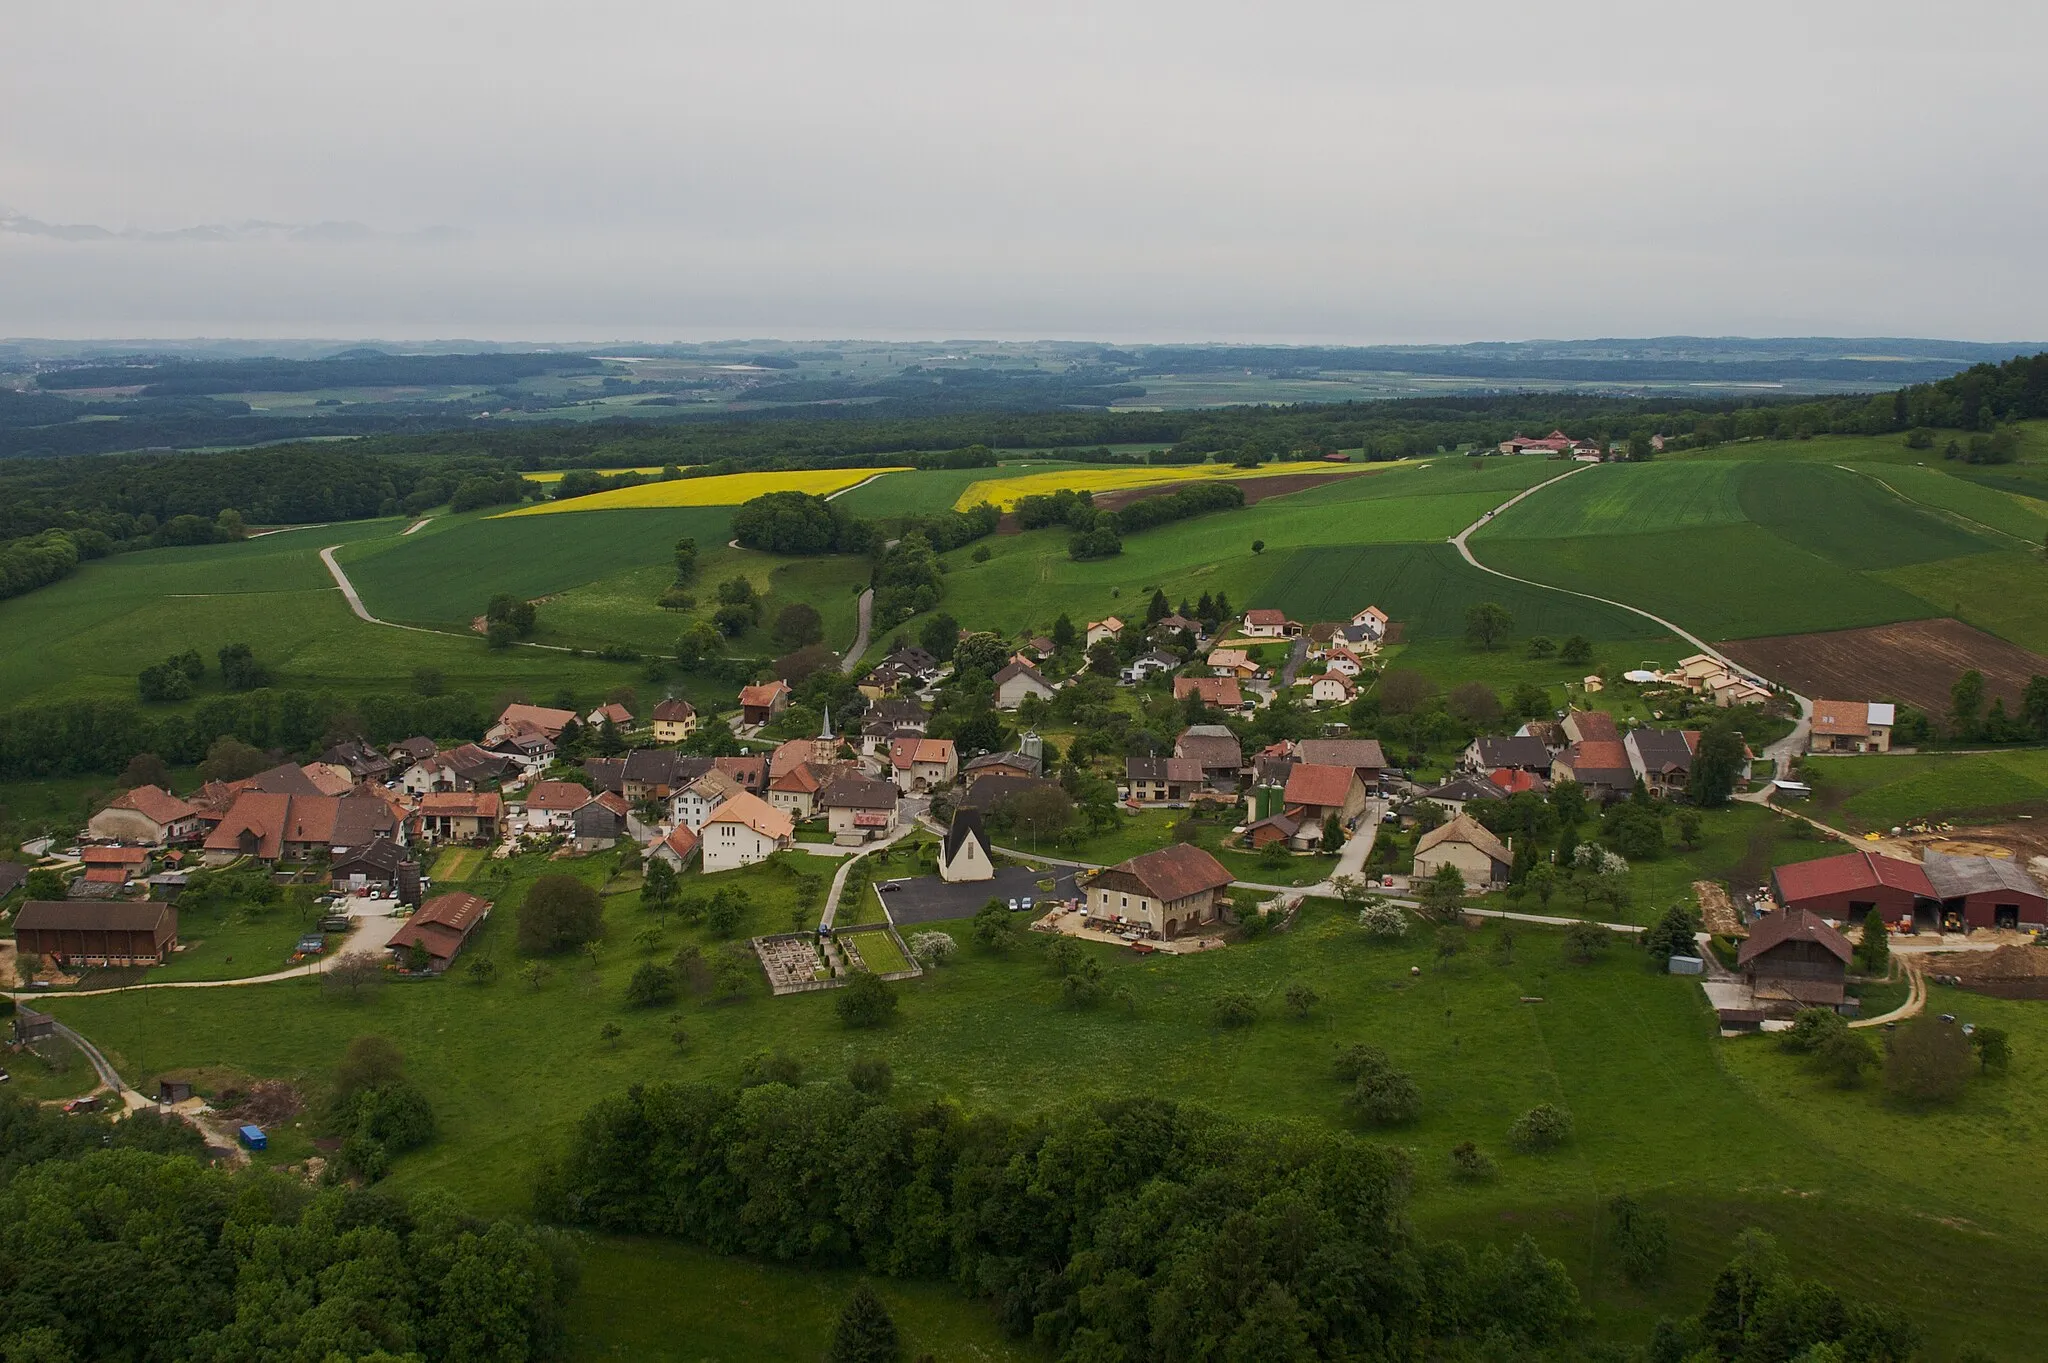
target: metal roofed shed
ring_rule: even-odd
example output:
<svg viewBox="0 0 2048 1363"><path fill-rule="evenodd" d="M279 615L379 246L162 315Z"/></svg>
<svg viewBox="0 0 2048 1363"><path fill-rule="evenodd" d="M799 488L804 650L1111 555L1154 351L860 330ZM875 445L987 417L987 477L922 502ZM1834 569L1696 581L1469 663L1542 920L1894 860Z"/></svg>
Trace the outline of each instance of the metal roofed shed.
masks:
<svg viewBox="0 0 2048 1363"><path fill-rule="evenodd" d="M237 1129L237 1138L246 1149L253 1151L262 1151L267 1149L267 1135L262 1128L252 1125L243 1125Z"/></svg>

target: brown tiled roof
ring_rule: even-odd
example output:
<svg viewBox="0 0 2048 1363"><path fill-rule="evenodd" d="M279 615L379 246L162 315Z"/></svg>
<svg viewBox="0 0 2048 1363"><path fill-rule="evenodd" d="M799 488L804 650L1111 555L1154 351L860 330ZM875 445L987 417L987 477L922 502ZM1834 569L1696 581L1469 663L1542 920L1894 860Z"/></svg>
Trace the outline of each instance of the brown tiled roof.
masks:
<svg viewBox="0 0 2048 1363"><path fill-rule="evenodd" d="M1738 965L1747 965L1757 956L1788 941L1801 940L1815 942L1846 963L1854 953L1846 938L1817 916L1795 907L1787 907L1752 924L1749 933L1738 952Z"/></svg>
<svg viewBox="0 0 2048 1363"><path fill-rule="evenodd" d="M1183 699L1190 694L1199 694L1204 703L1222 708L1240 708L1244 702L1238 680L1233 677L1175 677L1173 685L1174 699Z"/></svg>
<svg viewBox="0 0 2048 1363"><path fill-rule="evenodd" d="M148 862L150 854L148 849L142 847L110 846L99 845L82 848L81 859L87 865L138 865Z"/></svg>
<svg viewBox="0 0 2048 1363"><path fill-rule="evenodd" d="M720 757L715 760L715 769L734 779L744 790L755 791L766 788L767 777L767 758L761 755L737 757Z"/></svg>
<svg viewBox="0 0 2048 1363"><path fill-rule="evenodd" d="M499 724L509 728L530 728L552 738L558 735L564 726L577 718L573 711L514 702L507 705L499 718Z"/></svg>
<svg viewBox="0 0 2048 1363"><path fill-rule="evenodd" d="M132 810L161 825L168 825L179 820L196 816L200 812L197 807L153 785L144 785L125 792L110 803L109 808Z"/></svg>
<svg viewBox="0 0 2048 1363"><path fill-rule="evenodd" d="M1289 773L1283 796L1284 803L1290 806L1308 806L1341 808L1348 798L1351 787L1358 779L1355 769L1349 766L1332 766L1303 762L1294 766Z"/></svg>
<svg viewBox="0 0 2048 1363"><path fill-rule="evenodd" d="M1418 855L1448 841L1462 842L1482 852L1495 862L1506 864L1512 863L1512 855L1493 833L1469 815L1461 814L1449 822L1425 834L1419 839L1415 850Z"/></svg>
<svg viewBox="0 0 2048 1363"><path fill-rule="evenodd" d="M1037 669L1027 664L1012 662L997 672L992 679L992 684L997 687L1014 678L1022 676L1050 690L1050 684Z"/></svg>
<svg viewBox="0 0 2048 1363"><path fill-rule="evenodd" d="M529 811L551 812L573 812L592 798L591 791L577 783L568 781L540 781L535 784L524 802Z"/></svg>
<svg viewBox="0 0 2048 1363"><path fill-rule="evenodd" d="M1863 701L1816 700L1813 704L1811 728L1815 734L1864 736L1869 732L1868 703Z"/></svg>
<svg viewBox="0 0 2048 1363"><path fill-rule="evenodd" d="M1236 737L1227 733L1213 735L1196 733L1192 729L1183 732L1177 740L1175 755L1198 760L1205 769L1240 768L1243 763L1241 745Z"/></svg>
<svg viewBox="0 0 2048 1363"><path fill-rule="evenodd" d="M652 713L653 720L657 722L680 722L688 720L695 715L694 707L685 700L677 698L664 699L656 705Z"/></svg>
<svg viewBox="0 0 2048 1363"><path fill-rule="evenodd" d="M1205 891L1226 888L1232 881L1229 871L1208 852L1194 844L1176 843L1125 861L1105 872L1104 876L1119 875L1131 877L1147 895L1168 902L1183 899Z"/></svg>
<svg viewBox="0 0 2048 1363"><path fill-rule="evenodd" d="M500 796L494 792L428 792L421 797L419 812L423 815L450 816L469 816L495 818L500 816L502 805Z"/></svg>
<svg viewBox="0 0 2048 1363"><path fill-rule="evenodd" d="M741 690L738 697L739 703L743 708L764 708L771 707L779 696L787 693L790 689L786 682L778 679L765 683L750 685Z"/></svg>
<svg viewBox="0 0 2048 1363"><path fill-rule="evenodd" d="M839 776L822 790L818 798L819 803L826 808L858 808L895 810L900 795L896 787L886 782L855 774Z"/></svg>
<svg viewBox="0 0 2048 1363"><path fill-rule="evenodd" d="M117 900L81 900L43 901L31 900L22 904L15 916L14 926L18 930L150 931L158 929L174 911L170 905L153 901Z"/></svg>
<svg viewBox="0 0 2048 1363"><path fill-rule="evenodd" d="M807 761L787 770L773 780L769 789L785 793L815 793L823 785L816 771Z"/></svg>
<svg viewBox="0 0 2048 1363"><path fill-rule="evenodd" d="M1380 741L1373 739L1304 739L1299 746L1299 759L1306 763L1354 768L1381 769L1388 765Z"/></svg>
<svg viewBox="0 0 2048 1363"><path fill-rule="evenodd" d="M1567 715L1567 719L1586 741L1620 741L1620 735L1612 715L1601 711L1573 711Z"/></svg>

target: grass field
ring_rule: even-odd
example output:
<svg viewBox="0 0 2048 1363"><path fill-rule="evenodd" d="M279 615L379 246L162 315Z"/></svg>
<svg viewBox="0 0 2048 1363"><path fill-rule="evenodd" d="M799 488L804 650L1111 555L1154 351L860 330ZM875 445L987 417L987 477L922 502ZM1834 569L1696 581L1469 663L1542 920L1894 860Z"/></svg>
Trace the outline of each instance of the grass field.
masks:
<svg viewBox="0 0 2048 1363"><path fill-rule="evenodd" d="M1899 496L1959 519L1965 527L1990 536L1999 547L2039 547L2048 533L2048 503L2018 493L2002 491L1929 466L1861 464L1849 466L1859 474L1879 482Z"/></svg>
<svg viewBox="0 0 2048 1363"><path fill-rule="evenodd" d="M434 881L454 883L467 880L478 869L484 858L483 849L451 846L442 850L433 861L429 874Z"/></svg>
<svg viewBox="0 0 2048 1363"><path fill-rule="evenodd" d="M1801 776L1813 785L1820 815L1856 833L1887 828L1918 818L1953 820L2021 810L2040 812L2048 803L2048 749L2017 749L1993 752L1805 758Z"/></svg>
<svg viewBox="0 0 2048 1363"><path fill-rule="evenodd" d="M1402 464L1334 466L1315 463L1292 462L1267 464L1255 469L1241 469L1219 464L1183 465L1094 465L1076 469L1025 473L979 480L964 490L955 501L955 509L963 510L986 501L1008 511L1024 496L1049 494L1062 489L1100 493L1196 481L1221 481L1238 482L1273 476L1292 476L1315 472L1391 470Z"/></svg>
<svg viewBox="0 0 2048 1363"><path fill-rule="evenodd" d="M1735 492L1743 466L1730 463L1611 464L1588 467L1505 512L1480 535L1488 538L1553 539L1672 530L1739 523L1745 518ZM1552 464L1552 472L1563 472L1562 466Z"/></svg>
<svg viewBox="0 0 2048 1363"><path fill-rule="evenodd" d="M847 1034L825 994L681 1008L691 1043L678 1053L667 1011L625 1008L624 981L647 954L633 939L651 921L626 894L606 901L610 940L596 964L566 958L537 992L520 982L510 945L518 886L540 868L522 864L492 891L501 903L470 950L500 962L498 982L481 988L454 979L386 990L353 1004L297 983L205 992L157 991L51 1003L131 1074L207 1065L321 1084L351 1036L376 1031L399 1038L441 1118L442 1137L398 1166L395 1187L443 1186L481 1209L518 1210L529 1161L594 1097L635 1081L684 1076L731 1077L748 1054L779 1047L826 1077L857 1053L885 1053L905 1102L951 1096L970 1110L1028 1111L1093 1093L1158 1092L1241 1115L1343 1123L1342 1091L1323 1059L1353 1039L1384 1045L1424 1088L1423 1120L1389 1136L1415 1159L1418 1221L1483 1237L1533 1228L1579 1273L1609 1322L1641 1333L1655 1311L1685 1309L1734 1229L1756 1218L1836 1241L1805 1268L1857 1291L1887 1279L1945 1345L1972 1319L1988 1341L2018 1339L2044 1304L2040 1193L1993 1160L1885 1160L1882 1186L1871 1184L1870 1129L1898 1133L1903 1149L1974 1148L1987 1111L1998 1110L2015 1133L2048 1119L2048 1017L2016 1004L1998 1019L2014 1033L2015 1073L1956 1112L1897 1118L1871 1092L1825 1097L1827 1121L1812 1116L1822 1086L1764 1043L1720 1043L1696 988L1650 971L1626 949L1590 969L1563 964L1553 933L1519 929L1510 959L1496 954L1492 929L1470 933L1464 952L1442 963L1425 936L1391 948L1365 941L1344 912L1313 906L1292 931L1256 944L1171 961L1102 949L1111 984L1132 987L1137 1010L1065 1011L1035 949L1004 959L976 951L903 987L900 1019L883 1034ZM1670 1206L1683 1251L1672 1287L1645 1294L1618 1289L1601 1263L1598 1203L1622 1187ZM1917 1273L1899 1225L1964 1218L1978 1257L2010 1265L1996 1300L1962 1313ZM586 1348L631 1348L653 1319L690 1318L713 1283L781 1278L779 1272L671 1253L650 1261L677 1265L677 1286L630 1321L602 1321L590 1297L578 1308ZM1502 1134L1517 1112L1546 1099L1570 1106L1579 1136L1562 1155L1535 1158L1506 1151ZM755 931L782 928L793 883L774 866L743 872ZM1471 1188L1448 1178L1446 1151L1470 1138L1502 1160L1498 1184ZM1261 1020L1244 1030L1218 1031L1208 1019L1211 999L1239 988L1261 1000ZM786 1326L736 1320L727 1358L776 1357ZM1305 1023L1284 1017L1278 996L1298 979L1324 998ZM931 1329L973 1331L972 1313L938 1313ZM670 925L655 956L697 935ZM606 1020L627 1029L615 1047L597 1035ZM553 863L596 876L596 863Z"/></svg>
<svg viewBox="0 0 2048 1363"><path fill-rule="evenodd" d="M770 492L797 491L826 496L851 488L879 474L900 470L863 468L741 473L646 483L563 500L541 503L498 514L498 519L513 519L560 513L627 509L735 506Z"/></svg>
<svg viewBox="0 0 2048 1363"><path fill-rule="evenodd" d="M1915 564L1878 573L1885 582L1921 597L1943 613L1948 613L2036 652L2048 654L2048 561L2038 549L2011 549L2003 552Z"/></svg>
<svg viewBox="0 0 2048 1363"><path fill-rule="evenodd" d="M1786 462L1742 465L1739 492L1743 513L1753 523L1800 547L1851 570L1883 568L1991 551L2002 546L1906 500L1874 480L1828 465Z"/></svg>

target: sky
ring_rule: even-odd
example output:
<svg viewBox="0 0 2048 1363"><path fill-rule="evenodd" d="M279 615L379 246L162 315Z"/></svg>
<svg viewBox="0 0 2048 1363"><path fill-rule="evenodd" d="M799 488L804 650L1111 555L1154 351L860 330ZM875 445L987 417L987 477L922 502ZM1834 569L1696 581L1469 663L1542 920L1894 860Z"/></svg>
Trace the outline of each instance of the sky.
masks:
<svg viewBox="0 0 2048 1363"><path fill-rule="evenodd" d="M1387 343L1631 335L1907 335L2002 341L2037 335L2048 312L2048 156L2047 6L2036 3L1734 0L1708 5L1508 0L1033 3L610 3L72 0L11 10L0 50L0 337L480 337L495 340L952 337Z"/></svg>

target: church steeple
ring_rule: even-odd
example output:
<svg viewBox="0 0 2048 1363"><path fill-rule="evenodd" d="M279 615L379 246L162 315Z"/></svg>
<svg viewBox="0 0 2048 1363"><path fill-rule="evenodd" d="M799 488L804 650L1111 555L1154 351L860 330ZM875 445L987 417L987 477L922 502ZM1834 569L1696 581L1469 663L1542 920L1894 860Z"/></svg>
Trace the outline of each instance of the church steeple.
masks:
<svg viewBox="0 0 2048 1363"><path fill-rule="evenodd" d="M821 740L831 741L835 738L832 728L828 703L824 708L822 729L819 736Z"/></svg>

